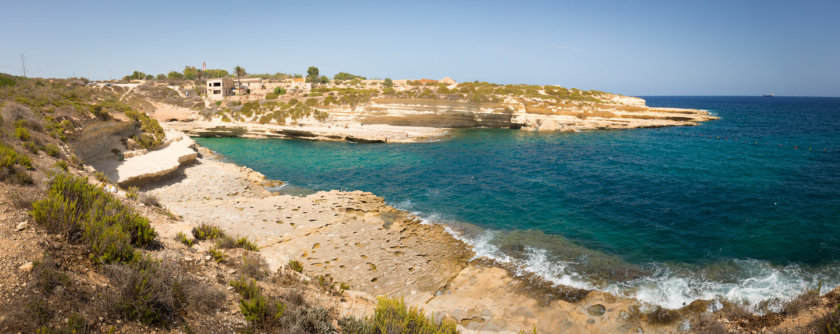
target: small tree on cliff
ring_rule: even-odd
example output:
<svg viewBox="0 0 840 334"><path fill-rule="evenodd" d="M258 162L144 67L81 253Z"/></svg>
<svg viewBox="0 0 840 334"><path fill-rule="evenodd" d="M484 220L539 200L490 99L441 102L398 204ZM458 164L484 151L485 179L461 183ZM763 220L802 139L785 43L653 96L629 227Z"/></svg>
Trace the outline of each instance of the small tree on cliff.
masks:
<svg viewBox="0 0 840 334"><path fill-rule="evenodd" d="M319 70L318 68L314 66L310 66L307 71L306 83L307 82L308 82L313 86L316 84L320 81L320 75Z"/></svg>
<svg viewBox="0 0 840 334"><path fill-rule="evenodd" d="M244 76L247 74L244 68L240 66L237 66L234 68L234 72L237 78L237 90L238 92L241 88L241 82L240 77Z"/></svg>
<svg viewBox="0 0 840 334"><path fill-rule="evenodd" d="M392 88L393 86L393 82L391 78L385 78L384 81L384 87L387 88Z"/></svg>

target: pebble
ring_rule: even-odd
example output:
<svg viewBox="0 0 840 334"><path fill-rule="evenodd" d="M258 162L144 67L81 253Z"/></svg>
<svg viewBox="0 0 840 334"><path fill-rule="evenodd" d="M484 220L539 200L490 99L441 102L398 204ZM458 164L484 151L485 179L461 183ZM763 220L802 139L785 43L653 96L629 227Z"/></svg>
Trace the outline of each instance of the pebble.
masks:
<svg viewBox="0 0 840 334"><path fill-rule="evenodd" d="M18 223L15 229L17 231L21 231L25 229L27 227L28 223L26 221Z"/></svg>
<svg viewBox="0 0 840 334"><path fill-rule="evenodd" d="M31 262L27 262L19 267L18 269L24 272L29 272L31 271L33 267L33 263Z"/></svg>
<svg viewBox="0 0 840 334"><path fill-rule="evenodd" d="M229 274L233 274L237 271L235 269L231 269L226 272Z"/></svg>

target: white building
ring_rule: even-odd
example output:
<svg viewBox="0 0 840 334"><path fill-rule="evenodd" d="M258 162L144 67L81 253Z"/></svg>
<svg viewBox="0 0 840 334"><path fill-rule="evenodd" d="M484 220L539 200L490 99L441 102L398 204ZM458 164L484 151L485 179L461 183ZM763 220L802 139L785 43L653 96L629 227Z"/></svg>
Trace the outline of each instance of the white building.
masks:
<svg viewBox="0 0 840 334"><path fill-rule="evenodd" d="M228 78L220 78L216 79L207 79L207 97L211 100L223 100L227 96L231 96L231 91L234 87L232 80Z"/></svg>

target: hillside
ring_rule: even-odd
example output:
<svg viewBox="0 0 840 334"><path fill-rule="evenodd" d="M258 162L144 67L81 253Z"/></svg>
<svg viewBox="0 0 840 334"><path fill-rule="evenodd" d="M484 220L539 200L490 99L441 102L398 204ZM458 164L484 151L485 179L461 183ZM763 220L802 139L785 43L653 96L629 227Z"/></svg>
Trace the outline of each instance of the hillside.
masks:
<svg viewBox="0 0 840 334"><path fill-rule="evenodd" d="M781 311L755 315L734 304L718 305L700 300L679 310L650 308L621 296L556 286L532 277L515 276L515 269L471 257L471 251L436 225L420 224L411 214L387 206L382 198L366 192L320 192L306 197L280 196L265 190L282 182L267 180L259 172L215 160L212 154L173 130L174 126L202 122L195 117L215 117L222 123L240 126L260 115L289 112L284 122L339 122L338 117L371 117L375 99L397 99L408 106L422 101L463 105L506 103L499 95L469 102L469 93L455 100L386 95L385 90L355 104L336 89L320 93L305 89L266 102L245 94L216 105L193 95L187 85L89 85L82 79L31 79L0 74L0 333L377 333L404 330L411 333L450 333L459 330L550 332L562 327L573 331L672 332L687 325L696 332L814 332L840 327L837 290L822 296L808 290ZM649 108L639 105L639 100L596 92L559 98L550 103L575 102L599 108ZM292 99L344 98L344 103L291 102ZM505 97L548 103L548 97ZM223 122L222 117L241 117L240 123ZM263 124L281 127L276 117ZM251 130L231 128L241 136ZM427 319L415 307L428 309ZM405 300L375 297L384 294Z"/></svg>
<svg viewBox="0 0 840 334"><path fill-rule="evenodd" d="M643 99L595 91L586 91L555 86L515 85L502 85L483 82L450 83L398 80L387 83L383 80L334 80L318 84L307 84L288 79L271 79L249 78L241 87L249 87L221 100L209 99L203 87L189 83L168 84L180 92L183 98L204 99L206 108L190 102L181 102L180 111L154 115L157 120L171 122L172 127L193 135L267 137L374 142L405 142L426 140L445 134L447 129L484 127L545 132L573 132L586 130L617 129L695 125L701 122L717 119L706 111L687 109L647 107ZM139 96L150 96L151 90L160 90L159 83L149 81L137 87L133 93ZM362 126L379 125L360 131Z"/></svg>

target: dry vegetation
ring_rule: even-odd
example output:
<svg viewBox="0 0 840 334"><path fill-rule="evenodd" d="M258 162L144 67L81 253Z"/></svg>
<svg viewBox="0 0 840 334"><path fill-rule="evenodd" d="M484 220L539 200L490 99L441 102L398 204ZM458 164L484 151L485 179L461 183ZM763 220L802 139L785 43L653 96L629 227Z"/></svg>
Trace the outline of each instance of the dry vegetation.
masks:
<svg viewBox="0 0 840 334"><path fill-rule="evenodd" d="M179 332L336 333L453 333L453 324L434 324L417 309L409 308L399 299L380 298L375 314L365 319L339 318L336 310L324 307L310 297L341 299L348 286L324 276L309 280L301 274L303 267L286 268L271 273L260 256L258 247L246 238L228 235L216 227L204 224L195 227L190 237L182 233L177 240L161 240L152 225L177 219L158 204L157 199L132 188L113 194L102 189L108 180L84 170L68 145L86 123L113 117L135 120L142 133L157 138L157 126L145 114L118 100L121 89L88 87L79 80L25 79L0 74L0 202L4 206L0 216L0 265L5 269L0 277L0 332L21 333ZM187 258L193 244L210 242L223 259L222 263Z"/></svg>

